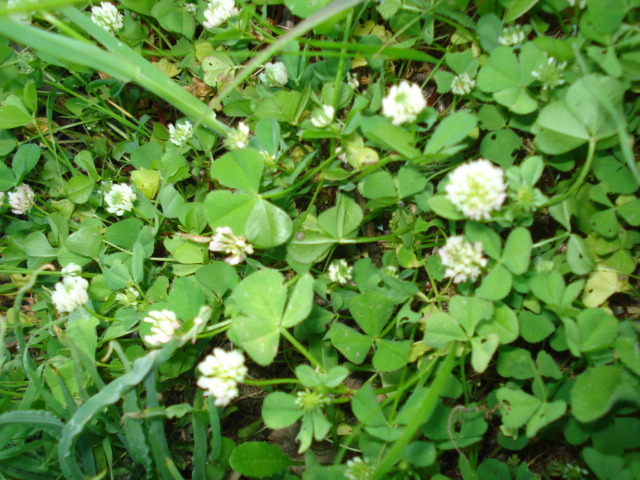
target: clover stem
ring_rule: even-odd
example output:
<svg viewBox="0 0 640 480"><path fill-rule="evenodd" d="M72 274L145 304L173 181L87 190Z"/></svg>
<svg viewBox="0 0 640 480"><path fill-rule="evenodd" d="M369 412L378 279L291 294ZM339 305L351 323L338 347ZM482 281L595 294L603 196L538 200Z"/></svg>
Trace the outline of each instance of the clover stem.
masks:
<svg viewBox="0 0 640 480"><path fill-rule="evenodd" d="M282 328L281 333L303 356L309 360L311 364L318 368L322 368L322 366L310 353L286 328Z"/></svg>

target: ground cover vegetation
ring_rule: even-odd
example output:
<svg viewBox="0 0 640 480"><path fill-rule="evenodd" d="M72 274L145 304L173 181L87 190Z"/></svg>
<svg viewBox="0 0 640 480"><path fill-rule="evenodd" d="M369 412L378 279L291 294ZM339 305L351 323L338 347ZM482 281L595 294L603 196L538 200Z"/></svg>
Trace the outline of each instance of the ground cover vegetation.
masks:
<svg viewBox="0 0 640 480"><path fill-rule="evenodd" d="M640 480L640 347L638 341L639 177L634 142L640 127L640 38L638 0L210 0L129 0L88 4L70 0L13 0L0 4L0 295L0 477L8 479L219 479L228 478L533 480L537 478Z"/></svg>

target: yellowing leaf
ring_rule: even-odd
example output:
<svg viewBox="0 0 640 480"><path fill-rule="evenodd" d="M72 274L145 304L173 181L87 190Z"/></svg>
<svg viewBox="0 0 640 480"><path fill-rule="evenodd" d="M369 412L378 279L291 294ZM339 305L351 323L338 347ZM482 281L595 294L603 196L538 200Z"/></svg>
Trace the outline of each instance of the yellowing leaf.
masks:
<svg viewBox="0 0 640 480"><path fill-rule="evenodd" d="M159 61L154 63L155 66L166 75L171 78L176 76L181 72L180 68L166 58L163 58Z"/></svg>
<svg viewBox="0 0 640 480"><path fill-rule="evenodd" d="M583 300L586 307L593 308L600 306L612 295L617 292L624 290L626 285L626 277L622 276L615 272L602 270L593 272L589 277L584 287Z"/></svg>

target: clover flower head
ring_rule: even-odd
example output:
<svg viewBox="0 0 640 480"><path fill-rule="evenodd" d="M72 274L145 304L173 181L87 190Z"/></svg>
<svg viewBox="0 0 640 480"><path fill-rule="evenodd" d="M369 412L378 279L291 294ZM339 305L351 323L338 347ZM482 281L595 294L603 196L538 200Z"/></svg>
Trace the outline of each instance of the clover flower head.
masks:
<svg viewBox="0 0 640 480"><path fill-rule="evenodd" d="M59 313L69 313L75 311L78 307L87 303L89 299L87 292L89 284L87 280L79 276L64 276L62 280L55 284L54 290L51 295L51 299Z"/></svg>
<svg viewBox="0 0 640 480"><path fill-rule="evenodd" d="M355 73L349 73L351 72L347 73L347 85L353 89L357 89L360 85L358 77L359 76Z"/></svg>
<svg viewBox="0 0 640 480"><path fill-rule="evenodd" d="M205 390L204 395L207 396L211 395L215 397L215 406L225 406L229 404L231 400L237 397L239 393L237 384L243 382L248 372L247 368L244 364L244 358L243 354L236 350L228 352L217 347L213 352L214 353L207 356L198 366L202 376L198 378L197 385Z"/></svg>
<svg viewBox="0 0 640 480"><path fill-rule="evenodd" d="M269 63L264 66L264 71L259 76L259 80L263 82L266 86L271 87L282 87L287 83L288 79L288 73L285 65L281 62L275 62L273 63Z"/></svg>
<svg viewBox="0 0 640 480"><path fill-rule="evenodd" d="M472 91L475 86L475 80L471 78L469 74L466 72L456 76L452 81L451 86L451 92L457 95L467 95Z"/></svg>
<svg viewBox="0 0 640 480"><path fill-rule="evenodd" d="M242 149L247 147L249 143L249 138L250 130L248 126L243 122L239 122L236 128L232 129L229 133L224 142L225 147L229 150L237 150Z"/></svg>
<svg viewBox="0 0 640 480"><path fill-rule="evenodd" d="M124 293L120 293L116 294L115 300L119 303L126 307L132 307L135 309L141 305L141 302L139 301L140 295L139 291L134 287L127 287Z"/></svg>
<svg viewBox="0 0 640 480"><path fill-rule="evenodd" d="M197 10L197 8L196 4L192 3L185 3L183 6L183 7L189 14L194 15L196 14Z"/></svg>
<svg viewBox="0 0 640 480"><path fill-rule="evenodd" d="M335 110L333 106L327 105L322 105L322 107L314 111L311 117L311 123L317 128L323 128L331 124L335 115Z"/></svg>
<svg viewBox="0 0 640 480"><path fill-rule="evenodd" d="M398 269L396 266L392 265L387 265L382 268L382 273L386 275L391 277L398 278Z"/></svg>
<svg viewBox="0 0 640 480"><path fill-rule="evenodd" d="M126 212L133 210L133 204L137 197L129 185L123 184L116 184L111 186L111 187L104 197L105 202L107 205L107 211L118 216L122 216Z"/></svg>
<svg viewBox="0 0 640 480"><path fill-rule="evenodd" d="M344 473L345 477L350 480L368 480L374 477L375 472L375 468L368 460L361 457L357 457L348 461L346 469Z"/></svg>
<svg viewBox="0 0 640 480"><path fill-rule="evenodd" d="M483 254L481 242L470 243L461 236L453 236L448 238L445 246L439 249L438 253L441 258L442 263L446 268L444 276L447 278L452 278L454 283L459 283L467 281L469 279L475 281L481 273L481 269L487 265L487 261Z"/></svg>
<svg viewBox="0 0 640 480"><path fill-rule="evenodd" d="M187 142L191 138L193 134L193 126L188 120L183 120L181 123L169 124L168 128L170 137L170 141L176 146L180 146Z"/></svg>
<svg viewBox="0 0 640 480"><path fill-rule="evenodd" d="M63 276L79 276L82 272L82 267L74 263L70 263L68 264L62 268L61 272Z"/></svg>
<svg viewBox="0 0 640 480"><path fill-rule="evenodd" d="M175 332L179 329L181 325L178 321L176 315L173 311L165 309L161 311L154 310L149 312L143 321L151 324L151 331L152 335L147 335L143 337L144 341L145 341L152 346L156 346L166 344L175 337Z"/></svg>
<svg viewBox="0 0 640 480"><path fill-rule="evenodd" d="M446 188L446 197L468 218L475 220L489 220L491 212L500 208L506 197L506 185L503 179L504 174L503 170L484 159L480 159L458 166L449 176L449 182Z"/></svg>
<svg viewBox="0 0 640 480"><path fill-rule="evenodd" d="M536 256L533 260L532 264L533 266L533 271L539 273L545 273L553 271L555 267L554 261L550 259L547 259L541 256Z"/></svg>
<svg viewBox="0 0 640 480"><path fill-rule="evenodd" d="M330 281L334 283L342 284L346 284L353 279L352 278L353 267L348 264L346 260L342 259L334 260L329 266L327 271Z"/></svg>
<svg viewBox="0 0 640 480"><path fill-rule="evenodd" d="M22 215L29 211L35 204L35 195L32 189L26 184L22 184L17 186L14 191L8 194L8 202L14 214Z"/></svg>
<svg viewBox="0 0 640 480"><path fill-rule="evenodd" d="M382 101L382 111L384 115L392 119L393 125L400 125L407 122L411 122L415 121L418 115L427 106L426 101L418 84L408 82L403 80L399 85L395 85L391 87L388 94Z"/></svg>
<svg viewBox="0 0 640 480"><path fill-rule="evenodd" d="M306 390L302 391L297 391L296 397L295 404L301 408L306 414L330 402L330 400L325 394L318 392L310 390Z"/></svg>
<svg viewBox="0 0 640 480"><path fill-rule="evenodd" d="M556 59L552 57L548 57L547 61L531 72L531 75L542 84L542 90L550 90L562 85L565 83L563 73L566 66L566 62L562 62L558 63Z"/></svg>
<svg viewBox="0 0 640 480"><path fill-rule="evenodd" d="M237 16L240 12L235 6L235 0L210 0L207 7L204 12L204 15L206 19L203 24L207 29L215 28L226 22L231 18Z"/></svg>
<svg viewBox="0 0 640 480"><path fill-rule="evenodd" d="M244 261L247 255L253 254L254 250L252 245L246 241L245 236L236 236L229 227L218 227L215 233L212 237L208 247L210 251L217 252L221 252L229 255L224 261L231 265L236 265Z"/></svg>
<svg viewBox="0 0 640 480"><path fill-rule="evenodd" d="M507 46L516 46L522 43L526 39L526 35L524 29L521 25L513 25L504 28L502 34L498 37L498 41L500 45Z"/></svg>
<svg viewBox="0 0 640 480"><path fill-rule="evenodd" d="M18 68L20 73L26 75L30 74L35 70L32 63L36 58L29 49L25 48L19 51L16 51Z"/></svg>
<svg viewBox="0 0 640 480"><path fill-rule="evenodd" d="M112 3L106 2L101 2L100 6L92 6L90 19L94 23L110 33L113 33L123 27L123 16Z"/></svg>

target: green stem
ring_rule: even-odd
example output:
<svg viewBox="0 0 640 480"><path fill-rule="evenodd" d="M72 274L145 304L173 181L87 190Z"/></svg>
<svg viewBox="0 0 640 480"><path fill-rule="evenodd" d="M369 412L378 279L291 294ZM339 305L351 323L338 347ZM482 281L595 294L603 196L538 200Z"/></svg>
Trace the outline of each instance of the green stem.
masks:
<svg viewBox="0 0 640 480"><path fill-rule="evenodd" d="M283 337L285 337L303 356L309 360L311 364L319 368L323 368L319 361L314 358L310 353L286 328L282 328L280 331Z"/></svg>
<svg viewBox="0 0 640 480"><path fill-rule="evenodd" d="M588 145L588 151L587 158L578 178L572 185L566 193L560 195L556 195L542 206L547 207L552 206L560 203L565 200L574 196L582 185L588 174L591 168L591 166L595 153L597 141L595 138L591 138Z"/></svg>

